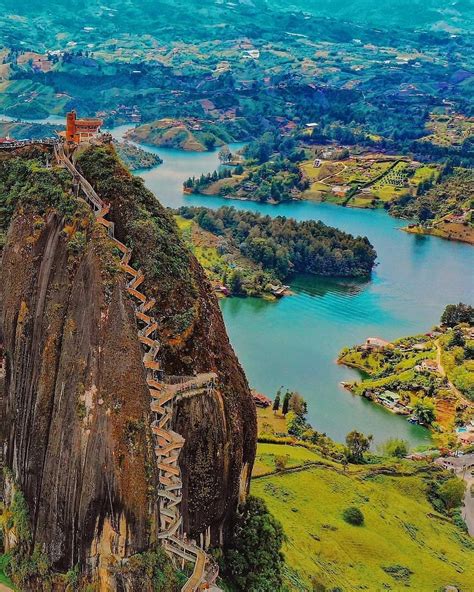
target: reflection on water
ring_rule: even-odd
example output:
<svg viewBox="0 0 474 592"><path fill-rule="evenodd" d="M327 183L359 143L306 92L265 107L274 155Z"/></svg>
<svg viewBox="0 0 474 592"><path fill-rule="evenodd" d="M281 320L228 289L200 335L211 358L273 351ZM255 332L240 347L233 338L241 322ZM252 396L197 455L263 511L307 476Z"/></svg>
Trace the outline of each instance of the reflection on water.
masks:
<svg viewBox="0 0 474 592"><path fill-rule="evenodd" d="M340 293L344 295L353 296L360 293L363 290L369 287L370 281L369 277L365 279L343 278L317 278L308 274L300 274L293 279L291 283L292 288L299 292L303 292L311 296L325 296L328 292L333 293Z"/></svg>

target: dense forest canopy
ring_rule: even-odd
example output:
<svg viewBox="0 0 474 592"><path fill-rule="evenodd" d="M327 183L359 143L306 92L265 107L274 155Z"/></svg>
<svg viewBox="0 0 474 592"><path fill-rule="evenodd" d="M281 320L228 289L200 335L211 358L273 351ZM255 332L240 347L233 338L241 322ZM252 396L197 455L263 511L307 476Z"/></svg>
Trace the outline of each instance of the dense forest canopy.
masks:
<svg viewBox="0 0 474 592"><path fill-rule="evenodd" d="M239 211L231 207L221 207L217 211L201 207L181 207L178 212L183 218L193 219L205 230L228 237L236 244L243 255L260 264L265 269L274 271L278 277L282 279L295 272L327 276L342 276L361 277L369 275L375 263L376 253L372 245L366 237L356 237L318 221L307 221L299 222L291 218L263 216L254 212Z"/></svg>

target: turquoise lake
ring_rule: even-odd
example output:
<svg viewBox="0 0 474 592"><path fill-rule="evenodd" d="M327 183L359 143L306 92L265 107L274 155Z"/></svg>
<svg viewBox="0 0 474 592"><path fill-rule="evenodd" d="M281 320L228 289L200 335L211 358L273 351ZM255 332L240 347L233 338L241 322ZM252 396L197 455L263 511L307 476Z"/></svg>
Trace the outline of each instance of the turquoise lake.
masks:
<svg viewBox="0 0 474 592"><path fill-rule="evenodd" d="M468 245L446 241L438 238L409 235L399 229L407 223L391 217L382 210L373 211L344 208L333 205L310 202L295 202L274 206L201 195L182 195L182 184L186 177L212 171L218 166L217 152L190 153L169 149L146 148L158 153L164 160L163 164L151 170L138 173L163 204L174 208L183 205L199 205L215 208L225 205L256 211L273 216L290 216L299 220L318 219L356 235L367 235L378 252L378 264L369 282L297 276L291 283L294 294L272 303L254 298L229 298L221 301L221 307L230 338L252 386L272 397L281 385L299 391L309 403L309 418L314 427L341 442L352 428L374 435L375 442L381 442L390 437L403 437L414 446L430 442L429 433L423 428L409 424L405 419L348 392L339 383L359 378L358 372L335 364L338 353L344 346L360 343L368 336L378 336L389 339L429 330L437 321L446 303L474 300L474 249ZM114 135L120 138L127 126L114 129Z"/></svg>
<svg viewBox="0 0 474 592"><path fill-rule="evenodd" d="M215 208L225 205L256 211L273 216L291 216L298 220L315 219L357 235L367 235L378 252L378 264L369 282L297 276L291 283L294 294L274 302L251 298L229 298L221 301L221 307L230 338L252 386L272 397L281 385L298 391L308 400L310 421L319 430L341 442L352 428L373 434L376 442L381 442L390 437L403 437L414 446L430 442L428 430L410 424L404 419L344 390L339 383L359 378L357 372L336 364L337 353L345 346L363 342L367 336L378 336L389 339L428 330L437 322L446 303L472 302L474 293L474 250L471 246L435 238L410 235L400 230L406 222L391 217L383 211L358 210L311 202L295 202L274 206L199 195L182 195L182 184L186 177L212 171L218 166L217 152L192 153L146 146L164 159L163 164L151 170L137 172L163 204L174 208L183 205L199 205ZM119 139L129 126L120 126L111 131Z"/></svg>

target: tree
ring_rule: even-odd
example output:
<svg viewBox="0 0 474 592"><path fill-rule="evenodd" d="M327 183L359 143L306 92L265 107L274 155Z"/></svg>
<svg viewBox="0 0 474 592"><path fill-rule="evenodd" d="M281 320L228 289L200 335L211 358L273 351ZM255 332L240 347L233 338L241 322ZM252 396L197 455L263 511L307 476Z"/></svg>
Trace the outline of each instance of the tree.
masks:
<svg viewBox="0 0 474 592"><path fill-rule="evenodd" d="M458 329L454 329L456 330L453 330L452 334L449 340L449 347L464 347L465 345L465 341L462 332Z"/></svg>
<svg viewBox="0 0 474 592"><path fill-rule="evenodd" d="M390 457L402 458L406 456L408 452L408 443L404 440L395 438L391 438L386 441L381 447L383 454Z"/></svg>
<svg viewBox="0 0 474 592"><path fill-rule="evenodd" d="M418 209L417 215L419 220L422 224L426 222L427 220L431 219L435 216L434 215L431 209L427 204L423 203L421 203Z"/></svg>
<svg viewBox="0 0 474 592"><path fill-rule="evenodd" d="M464 350L464 358L467 360L474 360L474 344L470 343L466 343Z"/></svg>
<svg viewBox="0 0 474 592"><path fill-rule="evenodd" d="M282 408L282 412L285 417L288 412L289 408L289 404L292 394L289 390L285 394L283 401Z"/></svg>
<svg viewBox="0 0 474 592"><path fill-rule="evenodd" d="M440 320L442 324L449 327L453 327L460 323L467 323L474 326L474 307L463 303L456 304L448 304L445 309L442 315Z"/></svg>
<svg viewBox="0 0 474 592"><path fill-rule="evenodd" d="M364 516L362 512L359 508L351 506L343 510L343 519L348 523L355 526L362 526L364 522Z"/></svg>
<svg viewBox="0 0 474 592"><path fill-rule="evenodd" d="M363 456L364 452L368 451L373 437L372 435L366 436L362 433L354 430L347 434L346 439L346 443L348 450L348 457L352 462L359 463L363 462Z"/></svg>
<svg viewBox="0 0 474 592"><path fill-rule="evenodd" d="M434 421L436 416L435 407L432 401L431 401L425 397L425 398L416 399L413 405L413 410L419 421L423 424L430 425Z"/></svg>
<svg viewBox="0 0 474 592"><path fill-rule="evenodd" d="M289 459L289 455L288 454L286 455L282 455L276 456L274 461L275 463L275 470L278 472L284 470L286 467Z"/></svg>
<svg viewBox="0 0 474 592"><path fill-rule="evenodd" d="M297 392L293 392L290 399L289 403L289 407L297 416L304 417L307 413L307 406L306 402L302 396Z"/></svg>
<svg viewBox="0 0 474 592"><path fill-rule="evenodd" d="M304 431L306 427L306 423L303 417L298 415L294 411L290 411L286 416L286 420L287 432L291 435L295 436L297 438L301 438Z"/></svg>
<svg viewBox="0 0 474 592"><path fill-rule="evenodd" d="M280 396L281 392L280 388L277 392L276 396L273 403L273 410L275 414L277 413L280 407Z"/></svg>
<svg viewBox="0 0 474 592"><path fill-rule="evenodd" d="M229 286L232 294L240 295L244 292L243 287L243 279L242 274L240 270L233 270L229 278Z"/></svg>
<svg viewBox="0 0 474 592"><path fill-rule="evenodd" d="M202 139L203 143L207 150L211 150L215 147L216 139L212 134L206 133L203 137Z"/></svg>
<svg viewBox="0 0 474 592"><path fill-rule="evenodd" d="M438 492L445 505L448 510L460 506L463 499L466 487L466 483L457 477L453 477L445 481L439 488Z"/></svg>
<svg viewBox="0 0 474 592"><path fill-rule="evenodd" d="M269 512L263 500L250 495L244 504L239 506L235 525L233 529L233 536L225 555L225 569L230 579L238 590L253 590L261 592L273 592L280 589L282 582L281 572L284 560L280 550L284 539L284 533L281 525Z"/></svg>
<svg viewBox="0 0 474 592"><path fill-rule="evenodd" d="M228 164L232 159L232 154L228 146L224 145L220 150L218 154L219 161L223 164Z"/></svg>

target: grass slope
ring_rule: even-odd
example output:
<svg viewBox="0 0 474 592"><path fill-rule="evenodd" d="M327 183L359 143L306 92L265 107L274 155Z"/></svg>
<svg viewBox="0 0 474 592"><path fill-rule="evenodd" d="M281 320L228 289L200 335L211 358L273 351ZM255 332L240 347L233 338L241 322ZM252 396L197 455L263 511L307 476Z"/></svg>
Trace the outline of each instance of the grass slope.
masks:
<svg viewBox="0 0 474 592"><path fill-rule="evenodd" d="M313 466L294 472L286 472L253 479L251 492L265 500L271 512L282 522L287 538L284 551L290 574L290 590L311 590L316 582L331 590L336 588L347 592L355 590L415 590L419 592L432 592L443 589L447 585L453 585L464 591L471 590L474 579L474 543L444 517L436 513L426 498L424 481L410 469L405 477L380 474L380 465L352 467L345 473L332 467L328 466ZM349 506L358 506L365 516L365 525L361 527L351 526L342 520L342 511ZM289 466L310 461L311 453L291 446L274 446L290 456ZM269 456L276 451L266 444L259 444L257 466L270 465Z"/></svg>

